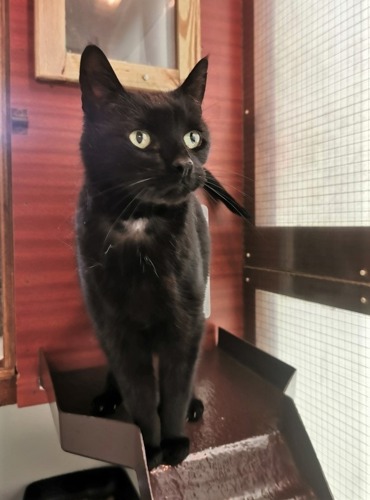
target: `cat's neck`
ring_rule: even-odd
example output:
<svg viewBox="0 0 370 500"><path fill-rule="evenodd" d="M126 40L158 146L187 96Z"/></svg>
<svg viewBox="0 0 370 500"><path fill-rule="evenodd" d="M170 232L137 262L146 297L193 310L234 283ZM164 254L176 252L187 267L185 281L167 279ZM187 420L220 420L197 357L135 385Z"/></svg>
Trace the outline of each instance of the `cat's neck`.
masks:
<svg viewBox="0 0 370 500"><path fill-rule="evenodd" d="M175 205L157 204L150 203L138 202L135 207L132 213L130 218L134 219L145 218L149 219L153 217L158 217L166 219L172 219L180 213L185 213L188 203L184 202L180 204Z"/></svg>
<svg viewBox="0 0 370 500"><path fill-rule="evenodd" d="M86 183L85 187L86 203L92 211L108 218L117 218L124 220L150 219L156 217L171 220L176 219L181 220L187 211L189 202L188 200L178 204L152 203L144 202L139 199L134 199L120 195L115 195L111 193L102 193L92 189Z"/></svg>

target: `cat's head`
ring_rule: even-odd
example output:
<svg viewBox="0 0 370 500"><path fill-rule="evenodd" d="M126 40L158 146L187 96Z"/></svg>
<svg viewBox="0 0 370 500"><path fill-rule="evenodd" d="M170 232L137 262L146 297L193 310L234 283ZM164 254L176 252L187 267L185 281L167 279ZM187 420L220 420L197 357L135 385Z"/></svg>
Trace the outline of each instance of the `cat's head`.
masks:
<svg viewBox="0 0 370 500"><path fill-rule="evenodd" d="M87 181L98 191L104 191L127 198L148 203L163 204L176 204L185 201L191 192L205 184L205 174L203 167L208 155L210 138L207 127L202 118L201 105L205 91L208 62L206 58L199 61L182 85L170 92L150 92L128 91L121 85L110 64L101 50L91 44L84 51L81 58L80 75L80 82L84 115L84 128L81 140L81 153L85 165Z"/></svg>

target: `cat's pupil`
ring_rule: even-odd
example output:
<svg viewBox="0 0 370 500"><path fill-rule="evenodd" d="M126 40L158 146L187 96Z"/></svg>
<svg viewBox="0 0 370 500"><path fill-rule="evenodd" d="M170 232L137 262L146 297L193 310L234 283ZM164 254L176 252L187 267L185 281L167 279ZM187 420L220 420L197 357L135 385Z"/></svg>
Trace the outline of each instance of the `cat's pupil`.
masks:
<svg viewBox="0 0 370 500"><path fill-rule="evenodd" d="M191 132L190 134L190 138L193 143L196 143L197 141L197 134L195 132Z"/></svg>
<svg viewBox="0 0 370 500"><path fill-rule="evenodd" d="M139 144L141 144L143 140L143 133L141 131L137 131L139 132L136 132L136 139Z"/></svg>

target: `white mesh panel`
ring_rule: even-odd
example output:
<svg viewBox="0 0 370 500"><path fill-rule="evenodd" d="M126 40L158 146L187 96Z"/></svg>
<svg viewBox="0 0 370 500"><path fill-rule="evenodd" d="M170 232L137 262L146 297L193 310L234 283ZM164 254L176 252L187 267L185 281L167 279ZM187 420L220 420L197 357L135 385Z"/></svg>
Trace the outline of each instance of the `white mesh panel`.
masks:
<svg viewBox="0 0 370 500"><path fill-rule="evenodd" d="M336 500L366 500L370 498L370 316L364 315L263 291L257 291L256 302L257 330L258 334L257 346L295 367L297 371L295 401L318 456Z"/></svg>
<svg viewBox="0 0 370 500"><path fill-rule="evenodd" d="M256 170L255 184L257 225L302 226L357 226L370 225L370 177L369 173L370 119L370 0L313 0L304 2L295 0L258 0L255 4Z"/></svg>

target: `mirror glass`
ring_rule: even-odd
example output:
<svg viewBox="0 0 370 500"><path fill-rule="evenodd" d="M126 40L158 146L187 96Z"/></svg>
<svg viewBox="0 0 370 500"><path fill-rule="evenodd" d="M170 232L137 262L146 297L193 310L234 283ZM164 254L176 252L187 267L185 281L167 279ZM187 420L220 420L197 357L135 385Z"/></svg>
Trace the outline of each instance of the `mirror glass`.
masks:
<svg viewBox="0 0 370 500"><path fill-rule="evenodd" d="M65 4L66 16L66 38L67 52L81 53L89 42L98 45L110 59L166 68L176 68L175 0L66 0Z"/></svg>

